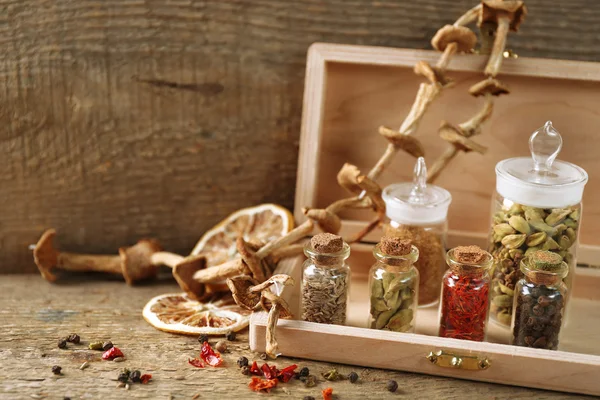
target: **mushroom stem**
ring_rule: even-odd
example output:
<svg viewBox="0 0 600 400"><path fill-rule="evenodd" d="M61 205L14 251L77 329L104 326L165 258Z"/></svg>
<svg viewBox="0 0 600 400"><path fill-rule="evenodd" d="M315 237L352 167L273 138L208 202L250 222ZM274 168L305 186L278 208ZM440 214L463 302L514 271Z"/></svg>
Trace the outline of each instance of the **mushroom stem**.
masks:
<svg viewBox="0 0 600 400"><path fill-rule="evenodd" d="M122 275L121 256L101 255L94 255L70 253L66 252L61 252L58 256L58 261L55 268L59 270L70 271L89 272L93 271Z"/></svg>
<svg viewBox="0 0 600 400"><path fill-rule="evenodd" d="M160 265L164 265L173 268L186 258L182 256L177 254L162 251L161 252L157 252L151 255L151 263L156 266Z"/></svg>
<svg viewBox="0 0 600 400"><path fill-rule="evenodd" d="M287 245L294 243L303 238L311 233L314 227L314 222L309 219L303 223L288 233L288 234L268 243L256 252L256 256L261 259L272 253L275 250Z"/></svg>
<svg viewBox="0 0 600 400"><path fill-rule="evenodd" d="M435 66L439 69L437 70L442 74L444 73L451 60L452 56L456 53L458 47L456 43L450 43L446 48L442 54L442 55Z"/></svg>
<svg viewBox="0 0 600 400"><path fill-rule="evenodd" d="M485 69L484 73L489 76L495 77L499 71L502 63L504 50L506 45L506 41L510 25L510 19L506 18L499 18L494 43L491 54Z"/></svg>
<svg viewBox="0 0 600 400"><path fill-rule="evenodd" d="M326 209L331 212L336 214L345 209L349 209L366 208L370 207L369 202L356 196L357 197L345 198L337 201L329 205Z"/></svg>
<svg viewBox="0 0 600 400"><path fill-rule="evenodd" d="M496 22L488 21L482 23L480 27L480 31L481 45L479 49L479 54L483 55L487 55L491 54L494 42L497 26Z"/></svg>
<svg viewBox="0 0 600 400"><path fill-rule="evenodd" d="M222 281L227 278L231 278L240 275L251 274L248 268L240 258L235 258L217 266L213 266L205 269L200 270L194 273L193 280L200 283L206 283Z"/></svg>
<svg viewBox="0 0 600 400"><path fill-rule="evenodd" d="M363 229L352 236L344 239L347 243L353 243L357 242L361 240L368 234L376 228L380 223L382 219L381 216L379 216L373 220L366 226Z"/></svg>
<svg viewBox="0 0 600 400"><path fill-rule="evenodd" d="M460 17L457 20L454 24L454 26L465 26L475 21L478 17L482 7L480 3L478 5L472 8Z"/></svg>
<svg viewBox="0 0 600 400"><path fill-rule="evenodd" d="M271 307L268 316L266 335L266 347L265 351L268 356L275 359L279 355L278 350L278 344L275 335L276 328L280 313L280 305L276 302L274 302Z"/></svg>
<svg viewBox="0 0 600 400"><path fill-rule="evenodd" d="M302 254L303 253L304 245L300 244L292 244L294 245L289 245L276 250L272 252L270 256L277 262L282 259Z"/></svg>

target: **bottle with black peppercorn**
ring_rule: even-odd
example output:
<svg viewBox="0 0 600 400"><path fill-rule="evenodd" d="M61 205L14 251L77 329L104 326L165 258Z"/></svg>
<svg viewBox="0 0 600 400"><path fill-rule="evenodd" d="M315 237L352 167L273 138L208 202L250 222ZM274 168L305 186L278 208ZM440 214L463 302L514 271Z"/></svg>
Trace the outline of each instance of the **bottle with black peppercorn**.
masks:
<svg viewBox="0 0 600 400"><path fill-rule="evenodd" d="M560 329L561 329L567 291L567 287L563 280L568 272L569 268L560 255L547 251L538 251L523 259L520 268L524 276L517 284L515 291L515 299L513 307L512 330L513 334L511 344L519 346L556 350L558 346Z"/></svg>

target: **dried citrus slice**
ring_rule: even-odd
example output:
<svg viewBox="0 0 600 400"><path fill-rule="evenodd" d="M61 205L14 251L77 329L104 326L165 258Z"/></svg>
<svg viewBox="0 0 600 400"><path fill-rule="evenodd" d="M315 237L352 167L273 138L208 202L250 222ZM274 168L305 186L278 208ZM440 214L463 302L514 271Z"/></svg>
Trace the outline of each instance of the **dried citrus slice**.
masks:
<svg viewBox="0 0 600 400"><path fill-rule="evenodd" d="M285 208L275 204L263 204L258 206L247 208L236 211L204 234L191 252L192 255L205 255L208 267L221 264L235 257L237 253L236 242L238 236L251 243L266 243L283 236L293 229L294 222L292 214Z"/></svg>
<svg viewBox="0 0 600 400"><path fill-rule="evenodd" d="M160 330L173 333L192 335L206 334L211 335L223 335L230 331L238 331L249 325L249 312L242 309L233 302L230 296L212 303L201 303L187 297L186 293L171 293L154 297L145 306L143 310L143 317L150 324Z"/></svg>

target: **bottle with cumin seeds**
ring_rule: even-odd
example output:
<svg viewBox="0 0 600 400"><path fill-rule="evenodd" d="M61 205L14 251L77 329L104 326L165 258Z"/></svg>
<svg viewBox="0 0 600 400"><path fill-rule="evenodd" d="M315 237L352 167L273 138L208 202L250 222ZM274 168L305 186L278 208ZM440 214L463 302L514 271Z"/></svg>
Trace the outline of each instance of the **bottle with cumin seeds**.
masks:
<svg viewBox="0 0 600 400"><path fill-rule="evenodd" d="M344 325L346 321L347 308L350 280L350 267L345 263L350 254L350 246L339 236L328 233L322 233L314 236L305 246L304 251L307 258L303 266L302 285L301 289L302 293L301 298L302 317L303 321L331 324Z"/></svg>

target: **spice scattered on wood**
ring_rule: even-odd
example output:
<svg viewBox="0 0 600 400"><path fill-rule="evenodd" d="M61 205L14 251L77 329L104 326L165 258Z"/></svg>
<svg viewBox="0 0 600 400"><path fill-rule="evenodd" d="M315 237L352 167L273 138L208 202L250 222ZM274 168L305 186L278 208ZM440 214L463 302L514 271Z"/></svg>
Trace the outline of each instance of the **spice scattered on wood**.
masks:
<svg viewBox="0 0 600 400"><path fill-rule="evenodd" d="M150 374L142 374L140 378L140 383L143 384L147 384L152 379L152 375Z"/></svg>
<svg viewBox="0 0 600 400"><path fill-rule="evenodd" d="M112 347L106 351L102 354L102 359L111 361L118 357L124 357L124 355L120 349L116 347Z"/></svg>
<svg viewBox="0 0 600 400"><path fill-rule="evenodd" d="M204 364L201 359L197 358L192 358L194 359L188 359L188 363L193 366L199 368L203 368L205 367Z"/></svg>
<svg viewBox="0 0 600 400"><path fill-rule="evenodd" d="M322 391L323 400L332 400L333 390L332 388L328 387Z"/></svg>
<svg viewBox="0 0 600 400"><path fill-rule="evenodd" d="M216 350L222 353L228 352L227 351L227 343L224 341L218 341L215 347Z"/></svg>
<svg viewBox="0 0 600 400"><path fill-rule="evenodd" d="M103 342L91 342L88 346L89 349L92 350L103 350Z"/></svg>
<svg viewBox="0 0 600 400"><path fill-rule="evenodd" d="M317 377L314 375L309 375L304 381L304 383L306 387L312 387L316 386L317 382Z"/></svg>
<svg viewBox="0 0 600 400"><path fill-rule="evenodd" d="M198 342L202 343L210 341L209 340L209 338L207 334L200 334L198 338Z"/></svg>
<svg viewBox="0 0 600 400"><path fill-rule="evenodd" d="M398 388L398 383L394 380L389 380L386 385L387 390L391 392L396 392L396 391Z"/></svg>
<svg viewBox="0 0 600 400"><path fill-rule="evenodd" d="M125 369L118 375L117 380L120 382L126 383L129 380L130 376L130 371L127 369Z"/></svg>
<svg viewBox="0 0 600 400"><path fill-rule="evenodd" d="M303 367L299 372L299 377L305 377L309 376L310 372L308 367Z"/></svg>
<svg viewBox="0 0 600 400"><path fill-rule="evenodd" d="M245 375L251 375L250 367L246 366L243 366L241 369L242 374Z"/></svg>
<svg viewBox="0 0 600 400"><path fill-rule="evenodd" d="M113 362L122 362L126 360L125 357L117 357L113 359Z"/></svg>
<svg viewBox="0 0 600 400"><path fill-rule="evenodd" d="M351 383L356 383L358 381L359 377L357 373L353 371L348 375L348 379L350 382Z"/></svg>
<svg viewBox="0 0 600 400"><path fill-rule="evenodd" d="M136 370L132 372L130 376L131 381L135 383L139 383L141 380L141 371L137 370Z"/></svg>
<svg viewBox="0 0 600 400"><path fill-rule="evenodd" d="M67 347L67 342L66 338L62 338L58 340L58 348L59 348L63 349Z"/></svg>
<svg viewBox="0 0 600 400"><path fill-rule="evenodd" d="M316 399L312 396L305 396L304 395L303 400L314 400Z"/></svg>
<svg viewBox="0 0 600 400"><path fill-rule="evenodd" d="M221 358L219 353L215 353L208 342L204 342L201 349L200 357L209 365L215 367L221 365L223 361Z"/></svg>
<svg viewBox="0 0 600 400"><path fill-rule="evenodd" d="M249 361L247 357L241 356L237 361L237 366L241 368L246 366L247 367L249 363Z"/></svg>
<svg viewBox="0 0 600 400"><path fill-rule="evenodd" d="M268 355L266 353L262 353L261 352L260 357L262 360L266 360L268 359Z"/></svg>
<svg viewBox="0 0 600 400"><path fill-rule="evenodd" d="M113 347L113 343L111 341L107 341L102 344L102 350L106 351Z"/></svg>
<svg viewBox="0 0 600 400"><path fill-rule="evenodd" d="M67 341L75 344L79 344L80 342L80 336L74 333L67 337Z"/></svg>
<svg viewBox="0 0 600 400"><path fill-rule="evenodd" d="M61 371L62 369L60 366L56 365L54 365L51 370L52 370L52 373L56 375L61 375Z"/></svg>
<svg viewBox="0 0 600 400"><path fill-rule="evenodd" d="M226 335L226 339L229 341L235 341L236 339L236 332L232 331L229 331Z"/></svg>
<svg viewBox="0 0 600 400"><path fill-rule="evenodd" d="M85 362L78 368L81 370L83 370L89 367L89 362L85 361L87 362Z"/></svg>
<svg viewBox="0 0 600 400"><path fill-rule="evenodd" d="M333 381L342 380L344 379L342 375L334 368L334 369L328 371L324 373L322 373L322 376L328 381Z"/></svg>
<svg viewBox="0 0 600 400"><path fill-rule="evenodd" d="M276 379L264 379L264 380L258 377L252 377L252 379L248 386L254 391L258 392L263 391L270 392L270 389L276 386L277 386L278 380Z"/></svg>

